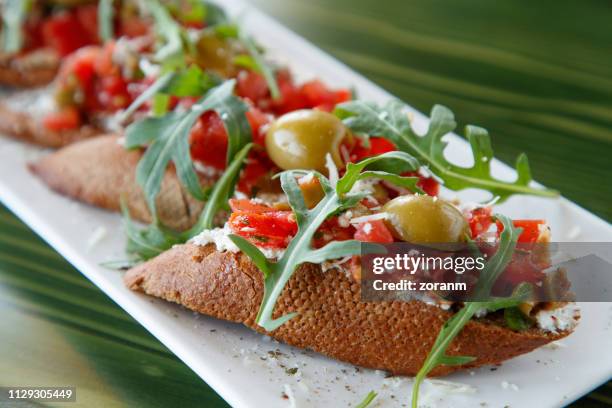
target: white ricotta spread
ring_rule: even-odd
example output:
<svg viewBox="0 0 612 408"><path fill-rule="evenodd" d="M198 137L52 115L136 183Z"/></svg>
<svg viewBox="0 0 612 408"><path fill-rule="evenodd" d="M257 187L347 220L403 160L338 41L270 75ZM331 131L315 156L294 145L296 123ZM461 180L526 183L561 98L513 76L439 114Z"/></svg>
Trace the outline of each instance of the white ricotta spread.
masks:
<svg viewBox="0 0 612 408"><path fill-rule="evenodd" d="M204 230L189 241L195 245L204 246L210 244L214 244L218 252L228 252L237 253L241 251L228 236L233 233L228 224L226 223L223 228L217 228ZM258 248L264 255L267 259L278 259L284 254L285 250L281 249L262 248L258 247Z"/></svg>
<svg viewBox="0 0 612 408"><path fill-rule="evenodd" d="M576 304L570 303L558 308L550 310L542 310L537 313L535 317L538 325L542 330L553 333L556 333L560 331L572 330L577 325L580 314L580 309Z"/></svg>
<svg viewBox="0 0 612 408"><path fill-rule="evenodd" d="M28 90L9 93L6 98L3 98L2 102L10 109L17 112L29 113L35 117L41 117L54 111L57 105L55 103L53 87L50 86Z"/></svg>
<svg viewBox="0 0 612 408"><path fill-rule="evenodd" d="M203 246L210 244L214 244L217 250L221 252L229 251L235 253L240 252L239 248L229 238L229 236L232 232L228 224L226 223L223 228L217 228L204 230L194 237L192 238L190 242L196 245Z"/></svg>

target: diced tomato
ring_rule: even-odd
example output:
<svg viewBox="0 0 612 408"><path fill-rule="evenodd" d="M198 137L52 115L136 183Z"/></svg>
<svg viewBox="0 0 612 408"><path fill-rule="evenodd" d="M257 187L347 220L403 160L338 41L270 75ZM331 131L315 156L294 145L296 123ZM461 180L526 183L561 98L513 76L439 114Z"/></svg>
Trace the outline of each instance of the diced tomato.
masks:
<svg viewBox="0 0 612 408"><path fill-rule="evenodd" d="M264 77L260 74L253 71L248 71L244 70L238 74L237 79L236 91L238 95L251 101L256 104L260 101L268 97L269 93L267 84Z"/></svg>
<svg viewBox="0 0 612 408"><path fill-rule="evenodd" d="M233 232L247 239L258 246L266 248L285 248L291 237L297 233L297 224L292 211L268 211L264 212L244 211L238 211L232 213L229 220L229 225Z"/></svg>
<svg viewBox="0 0 612 408"><path fill-rule="evenodd" d="M536 243L541 233L541 227L547 223L543 220L513 220L514 227L518 228L522 228L522 232L518 239L518 243ZM503 230L503 225L499 220L496 224L498 229L498 233L501 233Z"/></svg>
<svg viewBox="0 0 612 408"><path fill-rule="evenodd" d="M207 111L200 117L191 131L190 136L190 148L193 159L200 161L205 164L218 169L224 169L226 165L226 159L228 144L228 140L226 130L223 122L219 116L215 111Z"/></svg>
<svg viewBox="0 0 612 408"><path fill-rule="evenodd" d="M53 47L60 55L65 56L82 47L96 42L90 36L88 30L83 27L74 11L69 12L63 12L56 14L44 21L42 29L45 43Z"/></svg>
<svg viewBox="0 0 612 408"><path fill-rule="evenodd" d="M58 112L52 113L43 118L43 125L48 129L54 131L60 131L76 129L80 126L80 118L79 113L77 109L72 107L68 107Z"/></svg>
<svg viewBox="0 0 612 408"><path fill-rule="evenodd" d="M230 199L229 202L230 207L233 212L248 212L259 213L272 212L276 210L269 206L263 204L257 203L250 199Z"/></svg>
<svg viewBox="0 0 612 408"><path fill-rule="evenodd" d="M269 159L253 154L251 154L248 159L246 165L242 171L240 177L240 179L237 185L237 190L249 196L256 194L256 188L265 177L270 173L273 166L269 161Z"/></svg>
<svg viewBox="0 0 612 408"><path fill-rule="evenodd" d="M89 87L93 80L96 73L96 62L101 52L101 47L91 46L81 49L69 57L63 65L60 74L60 82L65 79L70 75L75 75L82 87Z"/></svg>
<svg viewBox="0 0 612 408"><path fill-rule="evenodd" d="M476 238L482 234L488 231L493 222L492 213L492 207L478 207L470 212L469 219L469 224L472 238Z"/></svg>
<svg viewBox="0 0 612 408"><path fill-rule="evenodd" d="M75 8L74 13L76 14L76 18L80 25L84 30L87 34L87 38L90 42L88 43L99 43L98 16L98 6L94 4L80 6Z"/></svg>
<svg viewBox="0 0 612 408"><path fill-rule="evenodd" d="M340 225L337 217L332 217L323 222L323 223L319 228L316 233L313 240L313 247L320 248L332 241L340 241L349 240L353 238L356 229L351 225L345 227Z"/></svg>
<svg viewBox="0 0 612 408"><path fill-rule="evenodd" d="M113 55L116 47L116 43L114 41L110 41L102 47L94 47L99 50L96 56L94 64L96 73L97 75L102 76L119 75L120 73L119 67L117 66L113 60Z"/></svg>
<svg viewBox="0 0 612 408"><path fill-rule="evenodd" d="M435 178L431 177L424 176L418 172L407 172L402 174L402 176L413 177L415 176L419 178L419 180L416 185L421 188L425 193L431 196L437 196L439 192L439 184Z"/></svg>
<svg viewBox="0 0 612 408"><path fill-rule="evenodd" d="M24 45L22 48L22 52L25 53L44 46L44 41L43 37L42 26L39 18L28 18L24 23Z"/></svg>
<svg viewBox="0 0 612 408"><path fill-rule="evenodd" d="M280 92L280 97L277 99L271 99L269 103L273 112L279 115L296 110L307 108L309 107L305 101L299 89L294 84L290 73L286 70L282 70L277 73L277 82Z"/></svg>
<svg viewBox="0 0 612 408"><path fill-rule="evenodd" d="M350 158L352 162L357 162L369 157L380 155L391 151L395 151L396 149L395 145L387 139L382 137L371 137L369 140L369 147L365 147L363 142L361 139L357 139L355 145L350 153Z"/></svg>
<svg viewBox="0 0 612 408"><path fill-rule="evenodd" d="M386 243L390 243L394 242L394 238L389 230L383 220L374 220L363 222L357 225L354 237L357 240L363 242Z"/></svg>
<svg viewBox="0 0 612 408"><path fill-rule="evenodd" d="M250 107L246 114L248 120L252 130L253 142L262 146L265 146L265 135L262 131L262 129L265 125L269 123L271 119L269 115L267 115L258 109L254 107Z"/></svg>
<svg viewBox="0 0 612 408"><path fill-rule="evenodd" d="M335 105L339 103L345 102L351 99L351 93L349 89L330 90L324 83L319 80L312 80L303 84L300 88L300 92L305 101L305 104L309 107L316 108L330 112L334 109Z"/></svg>
<svg viewBox="0 0 612 408"><path fill-rule="evenodd" d="M224 169L226 165L226 158L228 141L227 134L224 124L220 117L213 111L208 111L202 115L192 130L190 136L191 153L193 158L218 169ZM254 142L262 146L264 145L264 136L260 134L261 127L266 124L269 120L268 116L252 106L246 115L253 133ZM253 165L248 171L250 176L249 180L254 181L255 174L263 174L263 170L262 166L264 162L259 165Z"/></svg>
<svg viewBox="0 0 612 408"><path fill-rule="evenodd" d="M545 225L545 220L513 220L513 225L518 228L522 228L523 230L519 238L518 242L523 243L533 243L537 241L540 236L541 232L541 226Z"/></svg>
<svg viewBox="0 0 612 408"><path fill-rule="evenodd" d="M280 94L279 98L275 99L271 97L269 89L264 77L259 73L245 70L240 72L237 79L237 95L248 99L260 109L280 115L295 110L316 108L331 111L337 104L351 99L351 91L346 89L331 90L318 80L309 81L300 86L295 84L288 70L277 71L276 78Z"/></svg>
<svg viewBox="0 0 612 408"><path fill-rule="evenodd" d="M119 109L126 108L131 102L131 97L127 88L127 82L120 76L114 75L100 78L97 96L101 106L110 111L115 111Z"/></svg>

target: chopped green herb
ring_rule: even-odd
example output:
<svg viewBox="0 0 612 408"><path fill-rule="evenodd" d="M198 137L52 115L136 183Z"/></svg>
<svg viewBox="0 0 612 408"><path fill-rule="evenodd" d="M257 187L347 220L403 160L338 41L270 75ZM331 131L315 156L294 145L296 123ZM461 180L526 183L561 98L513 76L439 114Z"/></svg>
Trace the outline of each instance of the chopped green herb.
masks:
<svg viewBox="0 0 612 408"><path fill-rule="evenodd" d="M425 378L432 370L441 365L463 365L474 361L474 357L466 356L450 356L445 353L451 343L478 310L484 309L492 311L516 306L529 297L531 288L527 285L522 285L509 298L491 299L490 293L495 282L511 260L519 236L522 230L515 227L510 219L501 215L496 215L497 219L502 222L504 229L500 236L497 251L488 261L480 274L480 278L476 288L475 299L490 299L492 300L475 302L466 302L463 308L456 313L444 324L437 337L432 348L415 378L412 395L412 408L418 408L418 397L420 386Z"/></svg>
<svg viewBox="0 0 612 408"><path fill-rule="evenodd" d="M191 229L183 232L178 232L165 227L158 222L153 223L144 229L139 230L133 225L127 208L122 201L122 207L126 232L128 239L127 252L132 254L141 260L147 260L160 254L174 245L188 241L203 230L212 228L214 217L225 204L232 194L241 169L252 144L247 144L235 157L221 177L207 196L207 201L198 221Z"/></svg>
<svg viewBox="0 0 612 408"><path fill-rule="evenodd" d="M293 317L295 312L276 319L271 318L277 300L285 286L299 265L307 262L320 263L327 260L360 253L361 242L353 240L332 242L319 249L312 248L312 240L321 224L330 216L352 207L366 196L350 192L355 182L369 172L362 172L370 164L391 158L402 159L407 162L413 162L415 158L404 152L390 152L347 167L345 174L334 187L329 180L320 173L303 170L289 170L280 174L282 188L294 213L298 226L298 232L289 244L283 255L275 262L268 260L258 248L242 237L230 234L230 239L253 261L264 275L264 294L256 320L257 324L269 331L274 330ZM324 198L312 209L308 209L296 178L311 173L317 177L324 192ZM393 182L397 182L403 185L411 185L414 180L381 172L378 177L383 176Z"/></svg>
<svg viewBox="0 0 612 408"><path fill-rule="evenodd" d="M155 23L154 25L156 33L163 41L161 46L159 46L153 58L166 67L182 67L187 63L184 54L182 28L172 17L166 8L157 0L146 0L146 3Z"/></svg>
<svg viewBox="0 0 612 408"><path fill-rule="evenodd" d="M533 326L533 321L528 317L517 307L511 307L504 309L504 318L507 325L511 329L517 331L522 331L527 329Z"/></svg>
<svg viewBox="0 0 612 408"><path fill-rule="evenodd" d="M2 4L2 42L4 52L9 53L15 53L20 51L23 45L23 36L22 27L27 15L27 11L31 4L31 0L5 0Z"/></svg>
<svg viewBox="0 0 612 408"><path fill-rule="evenodd" d="M113 21L114 17L114 11L113 0L99 0L98 7L98 22L99 32L98 34L101 40L104 42L111 40L114 36L114 25Z"/></svg>
<svg viewBox="0 0 612 408"><path fill-rule="evenodd" d="M204 201L206 196L193 166L189 146L189 134L197 119L206 111L213 110L217 112L224 123L228 136L228 144L227 163L231 162L238 151L242 149L251 139L251 129L245 114L248 107L232 93L235 85L235 80L229 80L211 90L189 109L183 112L176 110L162 117L150 117L130 125L126 130L126 148L131 149L143 147L147 148L137 167L136 174L137 182L142 188L150 210L156 220L156 209L155 200L160 189L162 180L169 162L173 162L180 180L196 199Z"/></svg>
<svg viewBox="0 0 612 408"><path fill-rule="evenodd" d="M377 396L377 393L373 391L370 391L366 396L359 404L354 407L357 408L367 408L373 401Z"/></svg>
<svg viewBox="0 0 612 408"><path fill-rule="evenodd" d="M446 107L437 105L432 109L428 131L424 136L418 136L413 130L404 105L398 101L392 101L383 106L363 101L350 101L337 106L335 114L342 119L347 126L355 132L370 135L382 135L394 143L398 149L412 154L441 180L446 188L460 190L467 188L478 188L488 191L503 200L514 194L530 194L549 197L554 197L559 194L555 191L528 186L532 179L527 157L523 154L518 157L516 164L518 179L512 183L494 178L491 172L491 163L493 156L489 135L485 129L474 126L466 126L466 136L471 146L474 162L473 167L462 167L449 162L444 155L447 144L443 137L455 129L456 124L453 113Z"/></svg>

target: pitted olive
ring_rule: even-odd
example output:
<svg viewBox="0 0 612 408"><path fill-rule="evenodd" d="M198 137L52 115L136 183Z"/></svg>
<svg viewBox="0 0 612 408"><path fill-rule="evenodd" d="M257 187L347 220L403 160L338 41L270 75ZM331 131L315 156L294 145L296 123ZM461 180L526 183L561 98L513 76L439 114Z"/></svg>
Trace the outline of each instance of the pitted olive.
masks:
<svg viewBox="0 0 612 408"><path fill-rule="evenodd" d="M382 211L388 213L390 217L385 221L395 237L404 241L415 243L452 243L463 242L469 233L469 226L464 216L456 207L444 200L426 195L407 195L395 198L384 205Z"/></svg>
<svg viewBox="0 0 612 408"><path fill-rule="evenodd" d="M335 116L326 112L315 110L298 110L286 114L277 119L270 127L266 135L266 148L269 156L276 165L285 170L294 169L311 169L326 173L326 156L329 152L337 167L343 165L340 153L340 144L347 135L347 130L342 122Z"/></svg>

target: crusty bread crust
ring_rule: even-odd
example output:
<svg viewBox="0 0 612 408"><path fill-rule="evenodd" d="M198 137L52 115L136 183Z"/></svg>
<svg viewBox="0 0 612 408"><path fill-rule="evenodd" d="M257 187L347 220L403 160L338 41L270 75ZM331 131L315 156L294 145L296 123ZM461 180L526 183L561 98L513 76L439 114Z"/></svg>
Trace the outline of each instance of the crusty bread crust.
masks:
<svg viewBox="0 0 612 408"><path fill-rule="evenodd" d="M67 146L30 165L31 171L38 176L50 187L60 193L89 204L114 211L119 211L121 198L123 196L133 218L147 223L152 221L143 193L135 178L137 164L142 155L142 150L128 151L120 144L118 135L104 135ZM203 207L203 203L196 200L183 188L173 168L169 168L162 182L161 190L156 201L160 219L166 226L179 230L186 230L195 223ZM202 180L203 184L210 184L210 181Z"/></svg>
<svg viewBox="0 0 612 408"><path fill-rule="evenodd" d="M335 269L323 273L319 265L307 264L299 267L288 283L277 303L274 318L296 311L297 316L269 334L276 339L297 347L313 350L333 358L359 366L387 371L399 375L414 375L418 372L440 329L451 313L421 302L362 302L360 298L360 285L343 273ZM155 258L128 271L124 279L130 289L181 304L190 309L213 317L241 323L262 333L263 329L254 323L263 293L263 275L243 253L218 252L211 244L204 247L186 243L173 248ZM431 375L445 375L459 369L499 363L566 336L569 332L556 334L546 333L538 329L515 332L495 324L487 319L477 319L467 324L448 350L448 354L475 356L476 361L461 367L440 366Z"/></svg>
<svg viewBox="0 0 612 408"><path fill-rule="evenodd" d="M40 86L50 83L55 77L59 68L60 62L60 57L55 51L49 48L43 48L18 56L11 56L0 59L0 84L9 86L22 88Z"/></svg>
<svg viewBox="0 0 612 408"><path fill-rule="evenodd" d="M0 133L34 144L53 148L57 148L104 133L99 129L90 125L86 125L74 130L54 131L48 129L43 126L41 118L27 112L20 112L13 110L5 104L0 103Z"/></svg>

